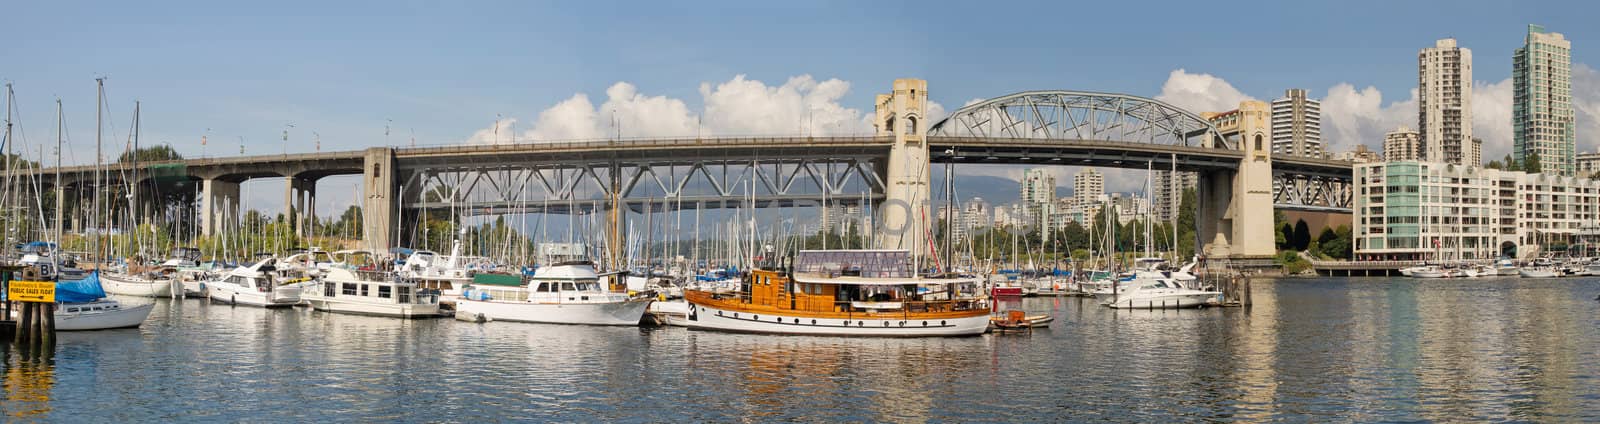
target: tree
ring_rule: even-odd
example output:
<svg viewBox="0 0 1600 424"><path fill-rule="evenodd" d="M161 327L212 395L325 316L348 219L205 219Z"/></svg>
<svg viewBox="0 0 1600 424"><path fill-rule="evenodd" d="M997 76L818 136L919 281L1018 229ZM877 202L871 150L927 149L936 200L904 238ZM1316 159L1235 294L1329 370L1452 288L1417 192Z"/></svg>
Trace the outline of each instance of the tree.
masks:
<svg viewBox="0 0 1600 424"><path fill-rule="evenodd" d="M169 145L155 145L157 146L144 147L134 150L124 151L117 160L117 163L132 163L136 157L138 162L149 162L172 161L182 160L185 158Z"/></svg>
<svg viewBox="0 0 1600 424"><path fill-rule="evenodd" d="M1529 173L1542 173L1539 155L1528 155L1524 164L1523 171Z"/></svg>
<svg viewBox="0 0 1600 424"><path fill-rule="evenodd" d="M1499 170L1504 169L1504 165L1498 160L1492 160L1484 166L1487 169L1495 169Z"/></svg>
<svg viewBox="0 0 1600 424"><path fill-rule="evenodd" d="M1294 245L1294 250L1301 251L1306 250L1309 246L1312 240L1308 224L1303 219L1297 221L1294 227L1293 241Z"/></svg>

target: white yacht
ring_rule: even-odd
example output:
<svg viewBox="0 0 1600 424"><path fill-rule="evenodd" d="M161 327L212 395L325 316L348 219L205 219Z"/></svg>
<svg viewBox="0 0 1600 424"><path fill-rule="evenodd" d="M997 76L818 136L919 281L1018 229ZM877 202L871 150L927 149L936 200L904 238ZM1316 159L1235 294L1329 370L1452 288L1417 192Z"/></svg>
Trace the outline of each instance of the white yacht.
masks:
<svg viewBox="0 0 1600 424"><path fill-rule="evenodd" d="M1151 279L1137 278L1135 280L1121 284L1117 293L1108 297L1096 296L1105 306L1120 309L1167 309L1201 307L1221 296L1221 292L1187 288L1175 280L1166 278Z"/></svg>
<svg viewBox="0 0 1600 424"><path fill-rule="evenodd" d="M1494 266L1497 275L1502 276L1515 276L1519 275L1519 270L1515 262L1510 259L1501 259L1496 262Z"/></svg>
<svg viewBox="0 0 1600 424"><path fill-rule="evenodd" d="M407 318L427 318L439 316L439 297L427 290L419 290L415 282L385 271L364 270L358 265L352 266L337 266L326 269L320 281L311 288L302 292L301 296L316 310L341 313Z"/></svg>
<svg viewBox="0 0 1600 424"><path fill-rule="evenodd" d="M298 284L304 282L297 279L282 280L277 268L277 258L268 257L251 266L237 268L223 275L221 279L205 282L209 297L212 301L225 303L269 307L288 307L301 303L301 288Z"/></svg>
<svg viewBox="0 0 1600 424"><path fill-rule="evenodd" d="M474 273L462 265L463 256L461 256L462 244L460 240L454 240L450 256L442 256L432 251L422 250L411 251L404 261L398 266L398 273L403 277L417 281L419 287L439 291L443 297L451 299L460 296L463 287L472 283Z"/></svg>
<svg viewBox="0 0 1600 424"><path fill-rule="evenodd" d="M653 298L609 291L602 283L591 262L578 261L560 263L539 268L527 284L519 286L469 285L455 305L457 319L476 321L506 321L540 323L601 325L638 325Z"/></svg>

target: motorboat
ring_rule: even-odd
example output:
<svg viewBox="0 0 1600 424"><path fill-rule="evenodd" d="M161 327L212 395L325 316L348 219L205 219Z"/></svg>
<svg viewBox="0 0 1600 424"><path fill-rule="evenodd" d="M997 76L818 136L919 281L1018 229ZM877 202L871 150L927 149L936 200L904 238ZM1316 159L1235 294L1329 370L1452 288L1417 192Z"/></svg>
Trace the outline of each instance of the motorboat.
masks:
<svg viewBox="0 0 1600 424"><path fill-rule="evenodd" d="M439 291L443 297L450 300L460 296L463 287L471 284L475 273L462 265L463 259L461 253L463 246L459 239L453 242L450 256L442 256L435 252L426 250L416 250L402 251L396 253L409 253L399 265L397 271L401 277L417 281L419 287Z"/></svg>
<svg viewBox="0 0 1600 424"><path fill-rule="evenodd" d="M982 334L989 329L989 299L979 278L959 275L922 276L914 272L909 252L904 250L803 250L794 254L792 267L779 267L774 259L765 261L750 272L748 284L733 292L687 289L684 295L690 307L684 324L692 329L771 334L886 337L970 336Z"/></svg>
<svg viewBox="0 0 1600 424"><path fill-rule="evenodd" d="M302 291L301 296L313 309L328 312L404 318L431 318L440 316L439 299L438 293L427 289L419 289L415 281L399 277L391 272L354 269L339 267L325 269L323 277L311 289Z"/></svg>
<svg viewBox="0 0 1600 424"><path fill-rule="evenodd" d="M1117 292L1108 299L1097 294L1097 298L1106 306L1118 309L1168 309L1202 307L1219 298L1222 292L1187 288L1175 280L1165 278L1149 279L1140 278L1134 280L1119 288Z"/></svg>
<svg viewBox="0 0 1600 424"><path fill-rule="evenodd" d="M212 301L236 305L244 305L268 307L288 307L301 303L302 283L309 282L302 277L283 279L277 267L277 257L268 257L248 267L239 267L223 275L220 279L206 282L208 296Z"/></svg>
<svg viewBox="0 0 1600 424"><path fill-rule="evenodd" d="M472 283L463 289L461 297L455 301L455 318L470 321L503 321L537 323L599 325L638 325L654 297L613 291L602 282L591 261L571 261L540 267L526 284L511 283L503 284ZM618 274L607 274L614 278Z"/></svg>
<svg viewBox="0 0 1600 424"><path fill-rule="evenodd" d="M1501 259L1495 262L1494 268L1496 271L1496 275L1503 276L1514 276L1519 275L1516 263L1510 259Z"/></svg>
<svg viewBox="0 0 1600 424"><path fill-rule="evenodd" d="M1531 267L1524 267L1519 270L1519 275L1524 278L1555 278L1561 276L1559 269L1553 267L1543 266L1535 266Z"/></svg>

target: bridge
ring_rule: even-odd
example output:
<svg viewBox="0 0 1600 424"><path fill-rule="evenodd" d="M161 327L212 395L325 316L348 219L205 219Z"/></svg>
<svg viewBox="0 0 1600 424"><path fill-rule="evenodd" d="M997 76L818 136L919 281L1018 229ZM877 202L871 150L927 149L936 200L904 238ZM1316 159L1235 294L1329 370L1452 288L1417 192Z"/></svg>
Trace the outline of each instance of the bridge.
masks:
<svg viewBox="0 0 1600 424"><path fill-rule="evenodd" d="M907 78L895 81L893 91L875 98L875 136L849 137L669 138L432 147L376 147L358 151L194 159L140 164L140 182L167 175L200 183L200 229L206 234L238 228L240 183L256 178L286 178L285 214L306 228L313 211L317 180L333 175L362 175L365 244L374 250L411 243L417 215L426 210L452 209L465 214L566 213L630 210L649 211L755 206L864 205L871 211L879 247L919 250L931 211L930 165L937 163L1085 166L1165 170L1174 168L1197 175L1202 248L1211 257L1261 258L1273 254L1272 208L1349 212L1352 166L1347 162L1270 154L1267 109L1246 103L1238 110L1203 116L1151 99L1121 94L1068 91L1030 91L998 97L961 108L939 122L926 122L927 82ZM96 190L122 184L121 175L134 175L128 164L111 164L107 187L94 187L94 166L63 167L59 172L64 190ZM55 168L34 170L38 190L54 185Z"/></svg>

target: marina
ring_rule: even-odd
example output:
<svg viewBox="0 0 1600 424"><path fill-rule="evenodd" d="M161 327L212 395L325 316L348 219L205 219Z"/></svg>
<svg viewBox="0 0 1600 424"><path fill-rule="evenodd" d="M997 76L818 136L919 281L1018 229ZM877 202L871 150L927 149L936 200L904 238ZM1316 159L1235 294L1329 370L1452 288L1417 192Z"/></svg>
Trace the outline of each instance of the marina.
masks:
<svg viewBox="0 0 1600 424"><path fill-rule="evenodd" d="M1593 318L1600 285L1586 280L1481 279L1424 281L1322 278L1257 281L1252 308L1115 311L1084 298L1026 298L1006 306L1059 318L1047 328L1024 334L953 338L856 338L771 336L665 327L647 328L396 319L320 312L306 308L266 309L189 300L147 299L156 308L141 328L84 333L64 331L50 362L27 362L15 348L6 349L6 397L0 404L13 419L155 421L180 419L219 420L248 416L266 420L435 421L787 421L1185 421L1189 420L1386 421L1442 420L1589 421L1600 419L1599 395L1600 331ZM119 403L112 411L95 405L109 398Z"/></svg>

